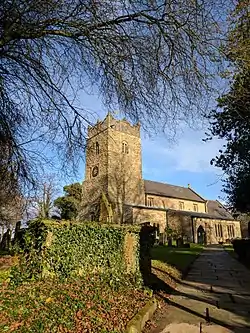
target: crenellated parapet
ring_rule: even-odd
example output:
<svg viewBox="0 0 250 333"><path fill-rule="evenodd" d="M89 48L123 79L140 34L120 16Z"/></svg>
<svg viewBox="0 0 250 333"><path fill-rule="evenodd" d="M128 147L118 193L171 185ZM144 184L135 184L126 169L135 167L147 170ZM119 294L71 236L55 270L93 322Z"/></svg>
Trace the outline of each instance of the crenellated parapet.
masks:
<svg viewBox="0 0 250 333"><path fill-rule="evenodd" d="M90 138L110 128L110 129L128 134L133 136L140 137L140 123L138 123L134 125L129 122L125 119L120 120L113 117L111 113L108 113L104 120L102 121L97 121L97 123L93 126L89 126L88 129L88 137Z"/></svg>

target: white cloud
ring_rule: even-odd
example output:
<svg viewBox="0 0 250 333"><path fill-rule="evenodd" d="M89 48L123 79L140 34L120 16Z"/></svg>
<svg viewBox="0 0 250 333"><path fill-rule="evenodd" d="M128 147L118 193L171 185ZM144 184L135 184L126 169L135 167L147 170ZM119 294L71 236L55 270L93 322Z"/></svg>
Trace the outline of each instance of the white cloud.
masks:
<svg viewBox="0 0 250 333"><path fill-rule="evenodd" d="M185 129L182 134L179 140L173 145L162 139L158 139L154 141L148 140L143 140L142 144L144 161L142 162L145 166L144 169L150 169L150 165L154 164L153 169L157 169L158 164L161 168L165 166L168 170L183 171L199 173L209 172L216 173L220 173L220 170L210 165L211 159L215 157L218 152L222 147L224 141L214 139L205 143L201 140L205 137L204 131L196 131L189 129Z"/></svg>

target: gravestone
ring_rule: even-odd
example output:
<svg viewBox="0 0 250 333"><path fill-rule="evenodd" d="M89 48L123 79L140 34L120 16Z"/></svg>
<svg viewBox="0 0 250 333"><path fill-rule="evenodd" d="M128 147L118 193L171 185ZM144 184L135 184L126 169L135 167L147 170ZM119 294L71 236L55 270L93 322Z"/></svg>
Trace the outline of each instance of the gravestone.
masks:
<svg viewBox="0 0 250 333"><path fill-rule="evenodd" d="M182 237L179 237L176 242L177 242L177 247L179 248L183 247L183 241Z"/></svg>
<svg viewBox="0 0 250 333"><path fill-rule="evenodd" d="M20 232L21 226L21 221L18 221L16 224L14 234L14 242L18 237L18 233Z"/></svg>
<svg viewBox="0 0 250 333"><path fill-rule="evenodd" d="M0 245L0 249L4 251L8 251L10 249L11 237L11 233L10 229L7 229L7 230L3 235Z"/></svg>
<svg viewBox="0 0 250 333"><path fill-rule="evenodd" d="M144 224L141 229L140 232L140 269L144 282L146 282L148 278L151 274L151 249L154 244L155 240L155 232L156 228L151 226L148 224Z"/></svg>

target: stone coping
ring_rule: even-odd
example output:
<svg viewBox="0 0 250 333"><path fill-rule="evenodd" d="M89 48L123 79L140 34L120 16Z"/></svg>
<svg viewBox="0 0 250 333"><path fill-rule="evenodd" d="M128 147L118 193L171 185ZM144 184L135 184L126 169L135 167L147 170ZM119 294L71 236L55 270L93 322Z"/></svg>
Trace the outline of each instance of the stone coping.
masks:
<svg viewBox="0 0 250 333"><path fill-rule="evenodd" d="M157 302L155 298L154 298L147 302L147 303L143 308L139 310L137 314L130 320L128 324L125 332L128 333L141 333L147 321L152 318L153 315L157 308Z"/></svg>

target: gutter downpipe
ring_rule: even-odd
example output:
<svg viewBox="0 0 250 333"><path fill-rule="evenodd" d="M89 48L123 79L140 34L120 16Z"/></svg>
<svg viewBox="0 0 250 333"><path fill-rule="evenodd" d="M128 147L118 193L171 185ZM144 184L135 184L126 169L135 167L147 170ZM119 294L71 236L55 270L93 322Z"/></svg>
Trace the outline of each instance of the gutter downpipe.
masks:
<svg viewBox="0 0 250 333"><path fill-rule="evenodd" d="M192 226L192 233L193 243L195 243L194 229L194 218L195 217L191 216Z"/></svg>
<svg viewBox="0 0 250 333"><path fill-rule="evenodd" d="M168 231L169 225L168 214L168 210L166 210L166 233L167 243L168 241Z"/></svg>

